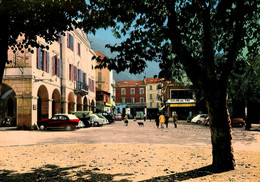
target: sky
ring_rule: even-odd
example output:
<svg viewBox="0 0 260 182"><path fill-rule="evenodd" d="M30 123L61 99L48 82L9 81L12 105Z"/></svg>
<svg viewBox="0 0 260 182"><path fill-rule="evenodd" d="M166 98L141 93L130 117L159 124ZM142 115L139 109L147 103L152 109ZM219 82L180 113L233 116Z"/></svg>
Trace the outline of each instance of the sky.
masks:
<svg viewBox="0 0 260 182"><path fill-rule="evenodd" d="M108 48L105 48L105 45L109 43L118 43L124 39L116 39L113 35L111 29L103 30L105 29L101 29L97 31L95 35L91 34L88 34L88 37L91 44L93 50L101 52L101 53L110 58L114 57L115 55L112 54ZM114 76L115 82L121 81L138 80L143 80L144 76L146 76L146 78L151 78L155 75L158 75L160 70L159 71L159 67L158 63L154 62L147 62L147 67L143 73L134 75L129 73L128 71L121 72L118 74L114 72Z"/></svg>

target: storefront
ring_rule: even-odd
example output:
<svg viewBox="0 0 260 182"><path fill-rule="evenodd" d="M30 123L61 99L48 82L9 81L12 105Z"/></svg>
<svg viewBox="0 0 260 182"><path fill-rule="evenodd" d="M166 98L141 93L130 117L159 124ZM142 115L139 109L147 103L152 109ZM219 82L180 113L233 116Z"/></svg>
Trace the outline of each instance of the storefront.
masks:
<svg viewBox="0 0 260 182"><path fill-rule="evenodd" d="M175 113L173 112L177 112L178 116L178 119L185 120L188 116L192 116L194 114L196 103L195 99L168 99L166 103L167 109L169 116L171 116Z"/></svg>

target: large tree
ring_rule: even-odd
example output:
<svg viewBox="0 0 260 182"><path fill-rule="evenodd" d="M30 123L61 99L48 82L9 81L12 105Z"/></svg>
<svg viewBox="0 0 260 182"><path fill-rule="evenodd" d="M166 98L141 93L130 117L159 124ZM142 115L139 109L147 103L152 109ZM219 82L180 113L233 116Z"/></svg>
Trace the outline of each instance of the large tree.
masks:
<svg viewBox="0 0 260 182"><path fill-rule="evenodd" d="M3 74L5 67L8 62L7 51L11 47L14 52L23 50L23 48L40 47L48 49L48 46L40 45L37 41L37 36L44 38L47 43L51 43L53 41L58 40L59 36L66 30L70 30L74 27L79 27L81 23L76 20L81 19L82 13L86 10L86 6L85 0L25 0L0 0L0 15L1 19L0 40L0 89L1 91L2 80ZM24 38L22 42L17 43L17 39L20 35Z"/></svg>
<svg viewBox="0 0 260 182"><path fill-rule="evenodd" d="M232 70L238 66L237 61L238 56L253 57L259 53L259 3L254 0L140 0L134 0L130 1L126 0L119 1L109 0L90 0L87 8L86 15L84 20L86 29L89 31L94 32L99 28L113 27L114 35L120 38L122 35L125 39L121 44L107 45L112 51L118 52L116 57L112 59L102 59L100 66L106 66L108 63L108 68L120 71L127 69L132 73L139 73L143 71L146 65L146 61L160 61L164 68L165 73L178 69L184 69L194 86L200 90L206 101L210 120L211 138L212 144L213 166L218 170L227 170L234 169L235 165L232 143L232 134L229 113L227 107L227 90L229 77ZM216 55L224 55L221 59ZM246 48L247 53L242 55Z"/></svg>

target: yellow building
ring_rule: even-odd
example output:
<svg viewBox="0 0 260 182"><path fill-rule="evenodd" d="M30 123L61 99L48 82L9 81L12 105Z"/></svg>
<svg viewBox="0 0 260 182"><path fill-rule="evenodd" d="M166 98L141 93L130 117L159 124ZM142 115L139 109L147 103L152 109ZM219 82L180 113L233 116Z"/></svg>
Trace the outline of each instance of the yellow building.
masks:
<svg viewBox="0 0 260 182"><path fill-rule="evenodd" d="M156 114L157 113L160 106L159 93L158 87L159 81L159 79L157 78L145 78L144 81L146 85L146 100L147 114L146 112L147 118L152 117L150 118L155 118Z"/></svg>

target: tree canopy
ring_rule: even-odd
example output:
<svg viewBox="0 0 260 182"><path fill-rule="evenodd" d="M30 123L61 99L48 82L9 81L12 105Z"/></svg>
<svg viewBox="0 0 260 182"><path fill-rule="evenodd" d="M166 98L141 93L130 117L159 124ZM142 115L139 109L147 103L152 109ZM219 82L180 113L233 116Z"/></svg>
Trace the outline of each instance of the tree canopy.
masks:
<svg viewBox="0 0 260 182"><path fill-rule="evenodd" d="M232 137L229 113L227 109L227 90L231 72L241 66L240 61L248 60L248 58L255 58L259 53L259 14L260 3L254 0L174 0L170 1L154 0L134 0L130 1L124 0L120 1L106 0L90 0L88 4L84 24L86 30L94 33L96 29L101 28L113 27L115 37L127 36L121 44L107 45L112 51L118 52L117 56L112 59L106 59L100 60L100 67L108 65L108 68L122 71L129 69L129 73L139 73L143 71L146 65L146 61L159 61L162 71L161 76L166 77L171 77L173 73L177 73L184 69L185 72L195 87L201 91L206 101L210 119L211 138L212 140L213 166L219 170L224 170L233 169L235 165L234 160L232 142Z"/></svg>
<svg viewBox="0 0 260 182"><path fill-rule="evenodd" d="M10 46L14 52L23 50L23 48L35 47L48 48L48 46L40 45L37 41L37 36L43 37L48 44L58 39L61 34L66 30L70 30L74 27L79 27L81 23L77 21L82 19L83 13L86 9L86 5L85 0L44 0L46 1L38 0L2 0L0 3L1 31L0 38L0 83L2 83L2 78L4 69L7 62L7 51ZM23 36L23 41L18 43L17 44L17 39L19 36ZM30 48L29 51L33 51Z"/></svg>

